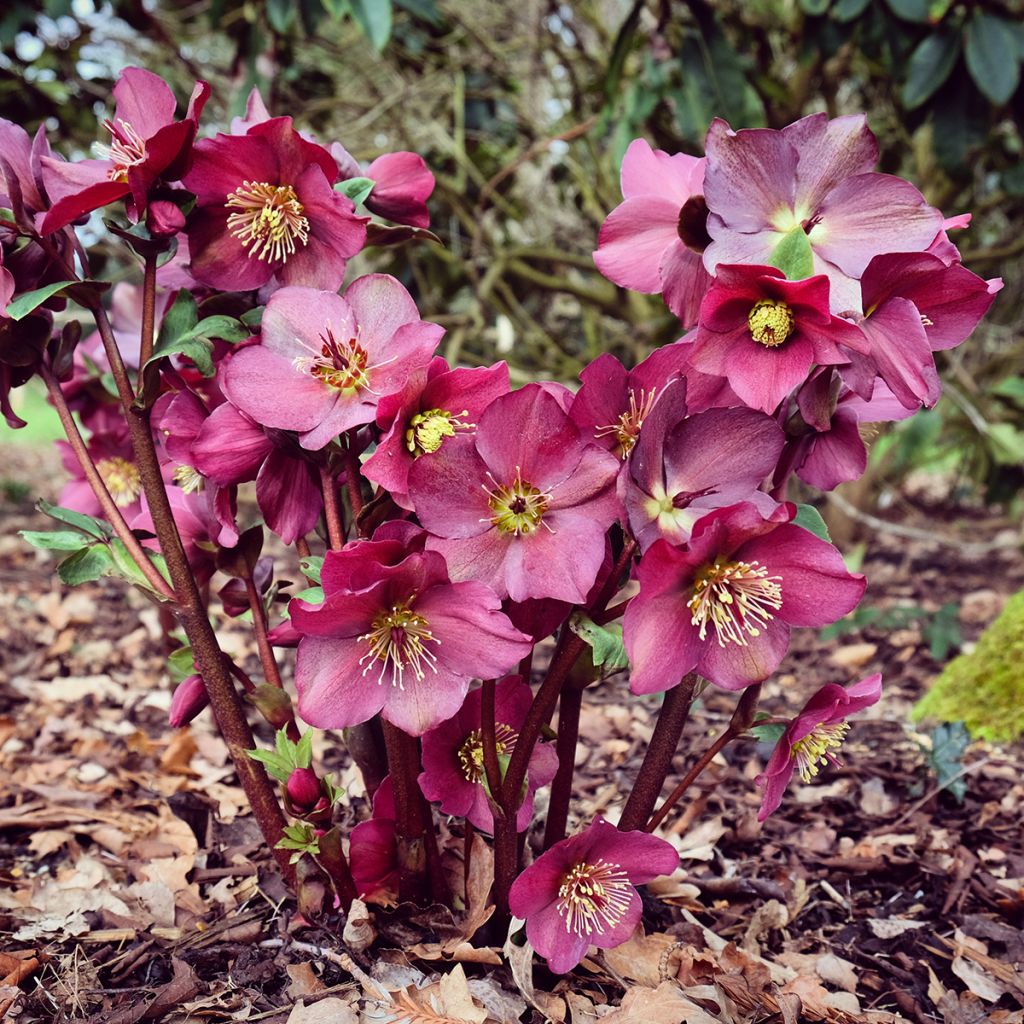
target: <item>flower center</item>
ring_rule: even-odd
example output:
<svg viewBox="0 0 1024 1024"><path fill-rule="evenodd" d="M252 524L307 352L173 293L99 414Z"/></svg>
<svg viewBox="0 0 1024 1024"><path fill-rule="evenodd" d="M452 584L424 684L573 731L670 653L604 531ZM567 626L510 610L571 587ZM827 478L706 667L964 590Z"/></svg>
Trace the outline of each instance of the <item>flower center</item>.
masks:
<svg viewBox="0 0 1024 1024"><path fill-rule="evenodd" d="M691 251L702 254L712 240L707 228L707 222L709 210L703 194L689 197L680 210L677 226L677 232L680 238Z"/></svg>
<svg viewBox="0 0 1024 1024"><path fill-rule="evenodd" d="M405 606L395 605L390 610L381 612L373 619L370 631L357 638L357 642L367 641L370 649L359 660L359 664L365 666L361 675L366 676L377 661L382 662L377 683L382 684L386 674L390 669L392 685L404 691L404 674L408 668L418 682L425 677L425 669L436 672L436 655L427 648L427 643L440 644L429 629L428 621Z"/></svg>
<svg viewBox="0 0 1024 1024"><path fill-rule="evenodd" d="M227 223L231 235L238 239L250 257L273 263L286 261L296 250L296 240L304 247L308 240L309 222L304 215L304 209L291 185L274 185L264 182L246 181L227 197L226 207L238 210L228 216Z"/></svg>
<svg viewBox="0 0 1024 1024"><path fill-rule="evenodd" d="M470 783L481 784L485 776L482 730L476 729L470 732L458 750L457 756L464 778ZM510 754L518 738L518 734L510 725L499 722L495 725L496 751L499 756Z"/></svg>
<svg viewBox="0 0 1024 1024"><path fill-rule="evenodd" d="M757 562L727 562L717 561L697 574L692 596L687 603L692 615L691 623L699 627L699 638L704 641L709 623L713 626L719 646L724 647L729 641L747 647L750 637L758 637L761 631L774 617L773 613L781 607L781 576L768 576L768 570Z"/></svg>
<svg viewBox="0 0 1024 1024"><path fill-rule="evenodd" d="M600 859L593 863L577 862L563 878L558 893L557 907L559 915L564 919L567 932L583 937L615 928L621 921L630 904L632 888L626 874L619 865Z"/></svg>
<svg viewBox="0 0 1024 1024"><path fill-rule="evenodd" d="M296 362L298 369L305 369L328 386L340 391L356 392L360 390L369 390L369 355L354 337L340 342L334 336L329 326L321 336L322 344L320 354L312 358L300 357Z"/></svg>
<svg viewBox="0 0 1024 1024"><path fill-rule="evenodd" d="M842 722L831 725L820 724L812 732L792 745L792 754L802 781L809 783L819 772L819 766L823 766L831 762L837 764L841 762L830 752L840 747L849 729L849 723Z"/></svg>
<svg viewBox="0 0 1024 1024"><path fill-rule="evenodd" d="M542 491L522 479L520 467L516 466L516 479L509 485L498 485L488 473L495 488L489 490L486 485L482 485L489 498L489 505L493 515L480 521L491 522L500 532L516 536L532 534L541 524L550 531L551 527L542 521L552 495Z"/></svg>
<svg viewBox="0 0 1024 1024"><path fill-rule="evenodd" d="M748 325L752 339L768 348L775 348L781 346L792 332L794 325L794 315L789 306L782 302L766 299L755 303L748 316Z"/></svg>
<svg viewBox="0 0 1024 1024"><path fill-rule="evenodd" d="M649 393L641 389L638 396L634 390L630 389L629 398L629 409L620 415L615 423L600 427L595 432L595 437L614 436L620 449L622 460L626 459L637 441L642 424L653 405L657 389L652 388Z"/></svg>
<svg viewBox="0 0 1024 1024"><path fill-rule="evenodd" d="M111 161L113 165L107 173L108 180L127 184L129 169L142 163L147 155L145 141L128 122L120 119L117 123L107 118L101 125L110 132L112 138L109 145L95 143L94 148L100 158Z"/></svg>
<svg viewBox="0 0 1024 1024"><path fill-rule="evenodd" d="M139 471L134 464L121 457L113 457L98 460L96 464L97 469L116 505L120 508L128 507L137 500L141 492L141 483Z"/></svg>
<svg viewBox="0 0 1024 1024"><path fill-rule="evenodd" d="M201 491L204 486L204 479L200 473L193 467L188 465L182 464L175 469L173 476L174 482L186 493L193 493Z"/></svg>
<svg viewBox="0 0 1024 1024"><path fill-rule="evenodd" d="M436 408L415 414L409 422L405 437L407 450L417 457L422 454L436 452L442 445L445 439L456 435L457 430L472 430L476 425L463 421L459 418L469 415L467 410L455 413L442 409Z"/></svg>

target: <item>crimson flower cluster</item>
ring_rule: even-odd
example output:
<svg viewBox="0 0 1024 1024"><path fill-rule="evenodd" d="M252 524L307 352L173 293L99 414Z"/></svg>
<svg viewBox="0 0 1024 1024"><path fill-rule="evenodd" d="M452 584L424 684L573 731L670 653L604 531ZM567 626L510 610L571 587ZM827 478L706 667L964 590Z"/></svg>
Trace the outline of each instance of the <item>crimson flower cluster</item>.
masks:
<svg viewBox="0 0 1024 1024"><path fill-rule="evenodd" d="M208 88L199 82L182 115L168 86L149 71L125 69L95 159L67 162L10 122L0 122L0 203L14 218L0 222L0 402L15 425L8 392L40 370L85 429L84 452L69 442L62 504L159 549L162 488L196 580L228 574L221 595L226 614L252 612L265 658L293 646L298 718L320 729L384 728L390 754L401 736L417 762L399 759L349 843L350 881L366 899L394 899L413 800L429 802L515 852L552 782L551 814L572 777L574 750L543 738L553 693L599 681L609 645L624 649L632 694L666 693L695 675L727 691L749 691L778 669L794 628L831 624L857 606L866 584L786 493L792 475L824 490L861 475L867 460L860 424L901 419L940 396L934 353L965 341L1001 286L968 272L947 233L970 218L944 218L911 183L876 171L878 148L864 117L809 116L780 131L711 124L701 159L632 142L622 163L622 201L602 225L594 258L599 271L621 287L662 295L682 334L631 369L606 352L571 385L541 380L513 390L507 366L453 367L437 352L444 333L395 276L348 273L349 262L397 223L413 241L428 225L433 177L419 155L391 152L362 168L339 142L320 142L268 111L256 92L229 132L196 138ZM641 917L637 886L678 866L673 846L652 834L597 819L569 839L549 818L548 849L514 879L496 877L496 892L555 971L570 971L590 948L625 942ZM147 263L149 293L123 283L114 290L111 327L74 345L53 333L53 312L73 291L36 292L73 276L79 247L73 226L101 207ZM778 807L793 773L811 778L843 737L846 716L879 700L877 675L852 686L826 685L787 726L756 785L764 788L762 819ZM138 444L103 380L123 362L153 429L161 480L144 477ZM307 760L284 775L290 812L315 823L323 854L331 798ZM300 594L252 542L256 510L263 524L300 555L310 586ZM200 673L189 671L173 699L172 724L186 724L212 697ZM557 635L548 681L533 686L534 648ZM254 702L294 728L289 699L254 691ZM578 637L594 650L563 665ZM239 488L254 482L255 506L239 500Z"/></svg>

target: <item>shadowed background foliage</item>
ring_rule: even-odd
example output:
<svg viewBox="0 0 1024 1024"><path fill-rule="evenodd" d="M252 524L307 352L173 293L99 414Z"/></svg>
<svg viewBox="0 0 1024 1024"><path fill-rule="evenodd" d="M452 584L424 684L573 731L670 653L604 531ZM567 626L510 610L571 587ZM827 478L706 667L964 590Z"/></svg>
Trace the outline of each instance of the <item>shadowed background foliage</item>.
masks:
<svg viewBox="0 0 1024 1024"><path fill-rule="evenodd" d="M665 150L698 153L709 120L717 114L738 127L780 127L814 110L837 114L866 110L881 147L881 169L909 177L948 215L973 210L974 223L956 238L972 271L1007 281L992 313L969 343L940 357L947 392L935 411L915 417L875 447L871 487L921 465L951 470L966 491L981 487L988 500L1013 500L1024 479L1024 380L1019 312L1024 284L1024 169L1020 123L1024 25L1021 0L796 0L500 2L485 0L198 0L192 3L78 0L13 1L0 17L0 113L31 130L44 122L55 146L69 156L83 156L100 136L98 121L110 113L110 89L121 67L135 63L164 75L184 98L198 76L214 86L204 130L224 127L256 85L274 114L289 114L324 141L339 140L363 161L390 149L421 152L439 179L431 207L434 228L444 245L416 244L396 258L381 249L356 261L353 271L388 270L404 278L426 315L449 328L444 351L450 361L474 364L507 358L519 382L540 375L571 380L588 360L607 350L630 362L680 333L659 298L626 293L597 274L590 256L604 215L619 201L618 167L627 142L640 134ZM116 277L136 273L112 245L106 271Z"/></svg>

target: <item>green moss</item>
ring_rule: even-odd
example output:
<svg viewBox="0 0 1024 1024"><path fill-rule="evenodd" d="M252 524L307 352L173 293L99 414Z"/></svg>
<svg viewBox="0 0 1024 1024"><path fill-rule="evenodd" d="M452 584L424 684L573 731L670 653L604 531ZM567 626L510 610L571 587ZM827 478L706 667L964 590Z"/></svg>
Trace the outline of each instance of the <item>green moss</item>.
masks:
<svg viewBox="0 0 1024 1024"><path fill-rule="evenodd" d="M914 721L925 718L948 722L963 721L973 737L995 742L1011 742L1024 734L1024 590L1009 600L1000 616L985 630L973 652L958 657L948 664L927 694L915 706L911 714Z"/></svg>

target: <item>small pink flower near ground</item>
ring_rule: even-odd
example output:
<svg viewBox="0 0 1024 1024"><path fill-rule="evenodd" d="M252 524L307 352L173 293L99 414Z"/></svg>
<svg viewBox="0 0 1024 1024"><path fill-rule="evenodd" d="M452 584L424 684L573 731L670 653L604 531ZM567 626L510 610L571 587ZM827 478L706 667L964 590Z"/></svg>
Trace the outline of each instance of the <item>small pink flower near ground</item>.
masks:
<svg viewBox="0 0 1024 1024"><path fill-rule="evenodd" d="M844 719L876 703L881 695L881 674L874 674L848 687L832 683L826 684L809 699L802 710L789 723L774 749L764 772L756 776L755 783L765 791L758 818L762 822L780 806L785 791L794 773L798 772L806 784L818 775L820 766L840 763L832 752L840 746L849 726Z"/></svg>
<svg viewBox="0 0 1024 1024"><path fill-rule="evenodd" d="M642 905L636 886L673 872L679 864L678 852L666 841L642 831L622 832L599 817L585 831L555 844L520 874L511 887L509 901L511 912L526 922L527 939L555 973L566 973L578 965L590 946L613 948L628 940L641 919Z"/></svg>

